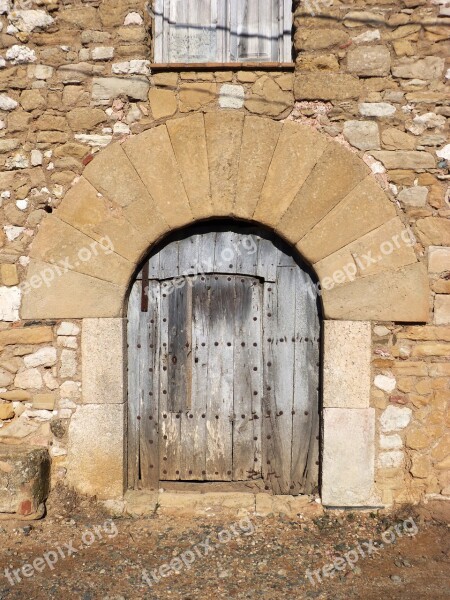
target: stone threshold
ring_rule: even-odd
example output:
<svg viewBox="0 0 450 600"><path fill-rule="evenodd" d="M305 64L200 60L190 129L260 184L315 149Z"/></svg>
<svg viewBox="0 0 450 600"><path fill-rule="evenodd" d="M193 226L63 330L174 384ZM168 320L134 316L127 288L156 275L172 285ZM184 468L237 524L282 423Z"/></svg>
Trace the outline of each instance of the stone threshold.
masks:
<svg viewBox="0 0 450 600"><path fill-rule="evenodd" d="M128 490L122 500L108 500L101 502L113 516L144 517L156 514L162 514L182 516L213 516L222 514L266 516L270 515L294 518L313 518L323 514L323 508L319 498L314 496L279 496L266 493L236 492L207 492L203 493L184 491L152 491Z"/></svg>

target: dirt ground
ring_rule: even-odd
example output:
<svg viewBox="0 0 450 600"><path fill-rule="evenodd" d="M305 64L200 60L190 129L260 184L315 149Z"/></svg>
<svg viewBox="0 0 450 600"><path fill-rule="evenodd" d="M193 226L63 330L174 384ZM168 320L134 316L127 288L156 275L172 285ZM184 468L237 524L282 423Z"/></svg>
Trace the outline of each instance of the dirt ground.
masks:
<svg viewBox="0 0 450 600"><path fill-rule="evenodd" d="M334 512L312 518L262 517L238 517L219 515L186 518L156 514L148 519L112 519L92 503L75 507L69 501L51 505L47 518L33 523L0 521L0 600L33 600L64 599L97 600L206 599L215 598L257 599L310 598L337 600L355 598L366 600L427 599L450 599L450 528L444 519L430 519L430 513L411 508L392 514Z"/></svg>

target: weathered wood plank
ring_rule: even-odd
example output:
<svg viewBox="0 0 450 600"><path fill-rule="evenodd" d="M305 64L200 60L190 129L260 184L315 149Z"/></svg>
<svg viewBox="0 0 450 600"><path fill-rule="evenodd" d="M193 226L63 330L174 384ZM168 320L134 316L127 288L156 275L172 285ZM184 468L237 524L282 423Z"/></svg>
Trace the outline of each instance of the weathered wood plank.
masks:
<svg viewBox="0 0 450 600"><path fill-rule="evenodd" d="M209 275L205 277L210 288L209 333L210 341L209 352L208 385L209 395L208 399L206 469L208 480L232 480L232 432L233 402L233 372L234 304L234 280L231 276Z"/></svg>
<svg viewBox="0 0 450 600"><path fill-rule="evenodd" d="M319 403L318 392L319 380L320 324L318 317L316 288L308 275L298 269L295 273L296 317L295 322L295 362L292 461L291 474L293 494L306 493L311 493L318 483L319 435Z"/></svg>
<svg viewBox="0 0 450 600"><path fill-rule="evenodd" d="M277 268L279 264L280 256L280 251L278 250L270 239L261 238L258 247L258 252L257 275L268 282L275 282L277 277Z"/></svg>
<svg viewBox="0 0 450 600"><path fill-rule="evenodd" d="M157 490L159 486L159 445L158 441L159 433L159 401L158 397L159 391L159 345L160 329L159 325L160 299L160 283L152 280L149 284L149 303L148 312L141 314L140 318L142 334L139 365L142 381L140 418L139 422L140 428L140 463L141 483L143 488Z"/></svg>
<svg viewBox="0 0 450 600"><path fill-rule="evenodd" d="M235 277L235 284L236 293L235 302L234 361L234 377L233 381L234 389L233 456L233 481L246 480L261 476L261 459L260 452L261 444L260 405L262 393L261 316L261 290L259 281L253 278L245 277Z"/></svg>
<svg viewBox="0 0 450 600"><path fill-rule="evenodd" d="M179 241L173 241L162 249L160 252L160 279L167 279L171 278L178 277L179 273L179 262L178 249Z"/></svg>
<svg viewBox="0 0 450 600"><path fill-rule="evenodd" d="M237 254L236 250L237 236L234 232L228 231L218 232L216 236L214 254L214 273L236 273Z"/></svg>
<svg viewBox="0 0 450 600"><path fill-rule="evenodd" d="M160 449L159 453L160 463L160 480L175 480L179 479L180 450L180 417L179 413L170 412L168 392L168 366L169 356L172 351L171 344L172 340L169 334L169 303L163 292L161 297L160 324L161 332L160 363L160 391L159 395L160 429L159 443Z"/></svg>
<svg viewBox="0 0 450 600"><path fill-rule="evenodd" d="M128 414L127 435L128 457L128 487L135 490L138 486L139 480L139 422L137 418L139 416L140 400L140 364L138 350L138 346L140 338L140 311L141 291L142 285L140 281L136 281L133 286L130 294L128 308L127 338L128 342Z"/></svg>
<svg viewBox="0 0 450 600"><path fill-rule="evenodd" d="M191 378L192 368L191 364L192 290L190 286L183 285L181 288L173 287L171 293L165 297L163 292L163 301L168 302L169 353L167 362L168 396L167 405L169 412L180 413L190 407Z"/></svg>
<svg viewBox="0 0 450 600"><path fill-rule="evenodd" d="M236 261L236 273L244 275L257 275L258 249L260 238L252 233L247 235L236 235L235 239L237 260Z"/></svg>
<svg viewBox="0 0 450 600"><path fill-rule="evenodd" d="M206 429L208 405L208 399L210 392L208 385L209 347L211 340L209 333L209 297L208 288L205 281L196 280L192 289L192 353L193 357L192 368L192 405L190 411L182 415L181 432L183 448L181 463L181 479L186 480L207 480L206 465Z"/></svg>

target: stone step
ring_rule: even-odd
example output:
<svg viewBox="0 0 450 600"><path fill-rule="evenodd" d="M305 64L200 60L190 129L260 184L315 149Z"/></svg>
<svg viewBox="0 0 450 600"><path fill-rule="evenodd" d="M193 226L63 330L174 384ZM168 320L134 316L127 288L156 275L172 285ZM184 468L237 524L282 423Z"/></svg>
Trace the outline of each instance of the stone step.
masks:
<svg viewBox="0 0 450 600"><path fill-rule="evenodd" d="M12 518L29 519L38 518L44 514L44 503L48 496L50 485L50 458L47 449L39 447L7 446L0 443L0 518L8 516Z"/></svg>
<svg viewBox="0 0 450 600"><path fill-rule="evenodd" d="M267 493L226 492L215 492L197 493L189 491L162 491L156 492L133 490L129 490L122 501L118 500L104 502L105 507L115 516L127 515L134 517L141 517L150 516L156 513L190 517L196 515L231 514L236 516L249 515L264 516L273 515L277 516L282 515L292 518L315 518L323 513L322 505L316 501L313 496L302 496L274 495Z"/></svg>

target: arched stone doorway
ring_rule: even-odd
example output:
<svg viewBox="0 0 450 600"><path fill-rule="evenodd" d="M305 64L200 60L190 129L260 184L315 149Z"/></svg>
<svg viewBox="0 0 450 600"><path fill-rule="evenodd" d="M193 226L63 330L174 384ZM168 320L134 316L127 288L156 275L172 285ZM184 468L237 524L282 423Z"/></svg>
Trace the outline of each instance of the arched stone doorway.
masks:
<svg viewBox="0 0 450 600"><path fill-rule="evenodd" d="M86 168L81 178L69 191L55 213L45 218L33 243L23 296L21 318L30 320L83 319L83 399L72 420L69 432L68 481L79 490L103 498L121 497L125 489L126 455L124 451L126 400L123 316L126 312L128 289L146 253L170 232L210 218L238 218L266 226L297 250L319 276L325 324L324 385L324 437L322 499L328 505L365 506L373 504L375 411L370 406L370 321L427 322L429 315L429 286L425 267L416 256L406 228L391 201L362 160L344 146L305 125L293 121L279 122L225 110L175 119L103 150ZM340 468L339 457L348 462L362 456L351 471ZM97 439L97 447L85 449L89 437ZM398 251L382 252L386 242ZM355 394L353 374L359 385ZM359 258L372 257L366 264Z"/></svg>
<svg viewBox="0 0 450 600"><path fill-rule="evenodd" d="M318 286L295 252L269 232L237 222L209 222L180 232L152 251L132 287L127 314L128 361L128 488L158 490L161 482L176 481L253 482L253 489L267 489L279 494L311 493L318 489L319 457L319 360L320 329Z"/></svg>

